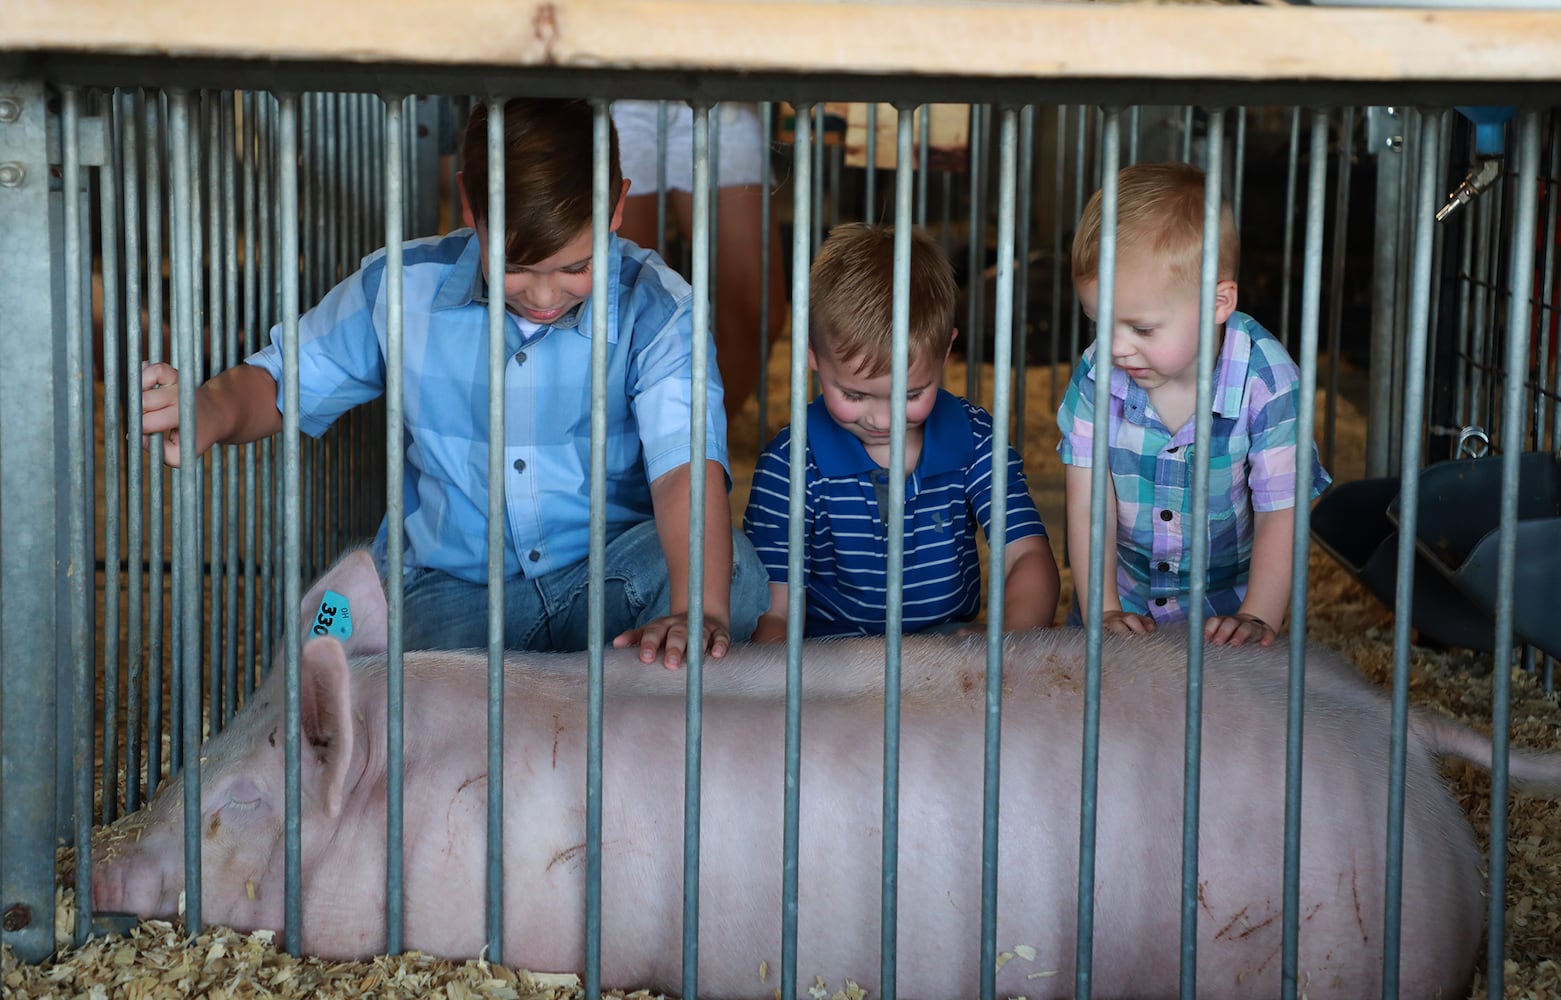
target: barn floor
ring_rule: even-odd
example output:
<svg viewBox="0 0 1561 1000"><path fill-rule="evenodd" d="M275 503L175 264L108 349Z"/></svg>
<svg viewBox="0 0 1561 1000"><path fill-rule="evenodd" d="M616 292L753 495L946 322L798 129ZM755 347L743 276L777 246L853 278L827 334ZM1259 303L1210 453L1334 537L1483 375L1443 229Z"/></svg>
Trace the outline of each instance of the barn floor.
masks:
<svg viewBox="0 0 1561 1000"><path fill-rule="evenodd" d="M18 964L8 948L4 953L3 992L14 997L88 996L93 997L305 997L410 996L572 998L581 993L574 977L540 977L482 962L452 963L415 955L366 963L343 963L293 958L278 952L267 934L246 935L213 928L188 943L169 922L146 921L128 937L98 938L80 949L68 948L74 913L69 852L63 852L57 922L62 950L55 960L35 966ZM1557 850L1556 831L1561 829L1561 803L1514 797L1510 800L1506 933L1505 997L1561 999L1561 850ZM1373 681L1388 684L1392 667L1391 614L1328 556L1314 548L1310 564L1309 636L1344 651ZM1491 712L1491 656L1415 646L1411 654L1411 699L1488 731ZM1050 399L1048 369L1031 370L1025 450L1027 476L1062 563L1062 477L1055 453L1055 401ZM1512 690L1513 746L1561 750L1561 710L1533 676L1514 670ZM1338 481L1363 475L1364 423L1359 414L1360 376L1346 371L1339 420L1339 452L1330 470ZM1452 763L1443 769L1484 847L1489 837L1490 780L1472 767ZM734 516L740 517L755 451L756 427L733 428ZM771 380L771 430L785 421L787 343L777 344ZM1483 954L1470 997L1486 996ZM855 999L837 983L814 995ZM963 365L953 364L947 384L964 386ZM1064 568L1063 594L1071 592L1068 571Z"/></svg>

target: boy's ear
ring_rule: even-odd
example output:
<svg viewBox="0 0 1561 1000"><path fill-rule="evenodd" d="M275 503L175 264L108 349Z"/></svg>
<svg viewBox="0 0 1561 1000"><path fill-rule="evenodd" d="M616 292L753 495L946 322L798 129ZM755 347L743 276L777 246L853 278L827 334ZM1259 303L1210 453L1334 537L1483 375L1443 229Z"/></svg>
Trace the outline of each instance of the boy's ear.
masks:
<svg viewBox="0 0 1561 1000"><path fill-rule="evenodd" d="M952 353L952 348L959 335L959 331L958 327L954 327L951 332L949 343L943 362L946 365Z"/></svg>
<svg viewBox="0 0 1561 1000"><path fill-rule="evenodd" d="M809 367L811 371L817 372L819 368L814 351L811 345L807 348Z"/></svg>
<svg viewBox="0 0 1561 1000"><path fill-rule="evenodd" d="M1236 309L1238 301L1238 285L1233 279L1224 279L1217 282L1215 301L1215 317L1216 323L1222 324L1226 322Z"/></svg>
<svg viewBox="0 0 1561 1000"><path fill-rule="evenodd" d="M475 228L475 217L470 205L462 177L463 172L457 172L456 185L459 193L463 224L469 228Z"/></svg>
<svg viewBox="0 0 1561 1000"><path fill-rule="evenodd" d="M609 232L617 232L621 225L623 212L631 181L624 177L619 194L614 207L609 226Z"/></svg>

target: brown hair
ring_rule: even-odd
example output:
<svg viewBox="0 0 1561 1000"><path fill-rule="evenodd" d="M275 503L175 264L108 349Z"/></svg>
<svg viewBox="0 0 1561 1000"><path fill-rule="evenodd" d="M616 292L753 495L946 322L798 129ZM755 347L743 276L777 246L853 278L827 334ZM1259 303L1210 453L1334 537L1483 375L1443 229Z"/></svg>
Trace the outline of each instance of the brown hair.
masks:
<svg viewBox="0 0 1561 1000"><path fill-rule="evenodd" d="M1186 163L1146 163L1126 167L1118 173L1117 239L1119 249L1145 249L1169 262L1173 275L1180 280L1197 283L1201 269L1205 189L1205 172ZM1093 193L1079 221L1070 253L1074 280L1098 281L1101 222L1101 191ZM1239 264L1240 246L1229 201L1221 205L1217 279L1235 279Z"/></svg>
<svg viewBox="0 0 1561 1000"><path fill-rule="evenodd" d="M576 99L515 98L504 102L505 254L508 267L544 260L567 245L592 224L593 108L588 101ZM480 100L470 111L462 148L462 185L476 222L486 222L488 206L488 105ZM615 202L623 185L616 134L609 121L609 202Z"/></svg>
<svg viewBox="0 0 1561 1000"><path fill-rule="evenodd" d="M827 350L843 360L862 358L864 376L877 378L890 369L894 282L894 227L853 223L833 226L810 269L809 344L817 352ZM910 234L909 301L909 360L912 365L925 358L943 359L951 343L957 294L952 264L937 242L922 229L913 227Z"/></svg>

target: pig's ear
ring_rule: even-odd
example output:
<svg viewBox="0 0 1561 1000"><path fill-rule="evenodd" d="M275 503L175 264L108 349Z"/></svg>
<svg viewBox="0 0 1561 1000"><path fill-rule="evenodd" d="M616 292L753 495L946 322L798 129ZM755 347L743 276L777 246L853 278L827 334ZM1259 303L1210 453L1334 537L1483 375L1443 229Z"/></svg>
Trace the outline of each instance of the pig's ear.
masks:
<svg viewBox="0 0 1561 1000"><path fill-rule="evenodd" d="M303 648L300 659L300 718L305 770L320 783L315 791L330 817L338 817L344 805L348 772L354 749L355 732L353 727L351 681L345 650L340 642L328 637L310 640Z"/></svg>
<svg viewBox="0 0 1561 1000"><path fill-rule="evenodd" d="M384 654L388 647L388 606L379 572L368 550L360 548L349 552L341 558L309 589L302 602L300 610L305 636L329 634L341 640L348 656ZM336 599L324 602L328 591L345 601L347 618L340 617ZM328 621L321 623L322 602L333 609ZM326 630L317 632L316 625Z"/></svg>

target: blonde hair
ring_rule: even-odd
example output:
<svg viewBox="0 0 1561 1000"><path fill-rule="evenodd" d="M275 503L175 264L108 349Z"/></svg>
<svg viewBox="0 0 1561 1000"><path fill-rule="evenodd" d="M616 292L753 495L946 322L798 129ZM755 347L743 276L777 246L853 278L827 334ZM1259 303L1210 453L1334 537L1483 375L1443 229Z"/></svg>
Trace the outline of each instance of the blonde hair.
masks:
<svg viewBox="0 0 1561 1000"><path fill-rule="evenodd" d="M1196 284L1201 270L1205 189L1205 172L1186 163L1147 163L1126 167L1118 173L1117 241L1119 250L1132 249L1147 250L1168 263L1175 278ZM1096 191L1086 206L1075 233L1070 255L1074 281L1097 281L1101 227L1101 191ZM1217 279L1235 279L1239 265L1240 245L1230 204L1221 200Z"/></svg>
<svg viewBox="0 0 1561 1000"><path fill-rule="evenodd" d="M842 360L861 358L863 375L876 378L891 369L894 227L850 223L833 227L810 268L809 343L815 352L829 351ZM913 227L910 234L909 299L909 361L912 366L925 358L943 359L951 344L957 293L951 262L936 241L922 229Z"/></svg>

